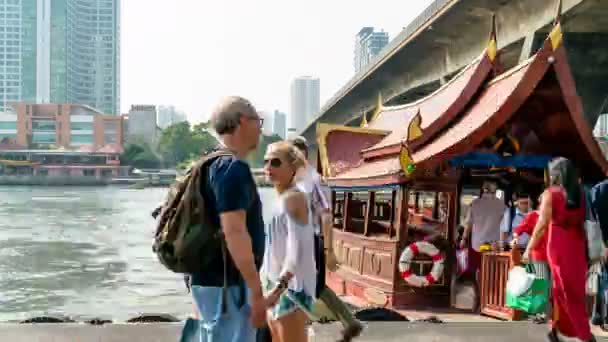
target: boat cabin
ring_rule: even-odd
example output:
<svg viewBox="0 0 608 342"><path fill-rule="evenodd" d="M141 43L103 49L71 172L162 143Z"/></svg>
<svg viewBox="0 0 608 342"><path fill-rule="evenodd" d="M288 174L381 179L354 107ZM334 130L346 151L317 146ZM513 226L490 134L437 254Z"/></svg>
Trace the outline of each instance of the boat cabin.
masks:
<svg viewBox="0 0 608 342"><path fill-rule="evenodd" d="M486 48L478 57L447 83L433 93L413 103L396 106L383 106L381 97L370 121L364 116L361 127L318 124L319 169L332 190L334 225L334 248L341 264L337 272L328 272L328 284L339 294L355 296L373 305L391 307L422 306L443 307L458 306L454 257L457 240L472 200L478 196L483 180L492 180L498 184L497 196L509 204L515 189L524 187L535 200L544 188L544 174L548 161L557 156L568 157L579 166L584 180L592 182L604 178L608 165L586 121L567 58L558 16L553 28L543 45L534 56L512 69L501 72L494 25ZM512 264L508 254L492 247L493 241L488 241L490 247L484 252L477 296L483 313L512 320L518 315L504 306L506 275Z"/></svg>

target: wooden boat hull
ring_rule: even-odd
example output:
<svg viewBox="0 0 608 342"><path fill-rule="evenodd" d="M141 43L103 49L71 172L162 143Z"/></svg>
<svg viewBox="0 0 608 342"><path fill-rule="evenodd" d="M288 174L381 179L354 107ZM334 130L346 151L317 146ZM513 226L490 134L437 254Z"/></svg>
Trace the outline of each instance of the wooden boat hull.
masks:
<svg viewBox="0 0 608 342"><path fill-rule="evenodd" d="M449 288L445 279L438 284L425 288L414 287L407 284L400 276L397 265L400 254L405 246L394 239L364 236L356 233L346 232L339 229L334 229L334 249L341 266L336 272L327 272L327 283L338 295L354 296L367 302L372 305L387 307L409 307L416 306L449 307Z"/></svg>

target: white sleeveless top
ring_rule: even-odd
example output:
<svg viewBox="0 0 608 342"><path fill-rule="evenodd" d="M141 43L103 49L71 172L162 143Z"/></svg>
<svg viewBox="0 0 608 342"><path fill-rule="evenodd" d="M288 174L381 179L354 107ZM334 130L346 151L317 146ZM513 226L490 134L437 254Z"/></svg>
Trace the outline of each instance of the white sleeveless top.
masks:
<svg viewBox="0 0 608 342"><path fill-rule="evenodd" d="M308 224L303 224L288 214L286 207L286 192L280 195L273 209L272 219L265 224L265 252L262 267L260 271L261 276L273 282L278 282L281 275L288 271L294 275L288 285L288 289L296 291L304 290L306 294L314 298L316 290L316 267L314 253L314 227L312 223L312 213L309 207Z"/></svg>

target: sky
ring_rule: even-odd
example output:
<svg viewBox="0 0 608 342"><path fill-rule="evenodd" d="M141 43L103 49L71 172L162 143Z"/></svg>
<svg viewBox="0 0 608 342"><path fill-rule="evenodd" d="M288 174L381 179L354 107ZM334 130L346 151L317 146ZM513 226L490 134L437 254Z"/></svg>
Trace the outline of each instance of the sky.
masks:
<svg viewBox="0 0 608 342"><path fill-rule="evenodd" d="M186 112L190 121L197 122L205 120L216 103L226 95L239 95L250 99L259 110L279 110L287 113L289 106L289 89L291 81L297 76L310 75L320 78L321 90L321 106L354 75L353 57L355 36L362 27L370 26L387 31L391 40L429 4L431 0L377 0L373 1L321 0L294 1L290 0L121 0L121 111L126 114L132 104L173 105Z"/></svg>

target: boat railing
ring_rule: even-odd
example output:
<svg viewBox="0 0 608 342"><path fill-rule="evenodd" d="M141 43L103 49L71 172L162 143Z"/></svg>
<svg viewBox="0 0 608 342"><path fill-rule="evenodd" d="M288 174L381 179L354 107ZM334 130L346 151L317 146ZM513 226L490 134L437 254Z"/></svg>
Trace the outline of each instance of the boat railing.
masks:
<svg viewBox="0 0 608 342"><path fill-rule="evenodd" d="M507 320L519 320L521 317L521 311L512 309L506 306L506 288L508 273L513 266L513 258L510 252L483 252L482 256L480 278L480 300L481 312L486 315Z"/></svg>

